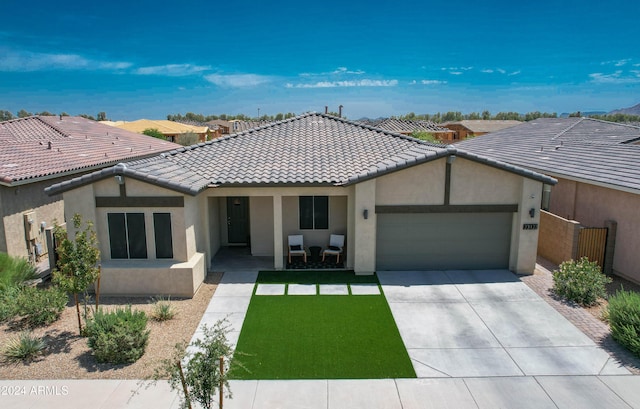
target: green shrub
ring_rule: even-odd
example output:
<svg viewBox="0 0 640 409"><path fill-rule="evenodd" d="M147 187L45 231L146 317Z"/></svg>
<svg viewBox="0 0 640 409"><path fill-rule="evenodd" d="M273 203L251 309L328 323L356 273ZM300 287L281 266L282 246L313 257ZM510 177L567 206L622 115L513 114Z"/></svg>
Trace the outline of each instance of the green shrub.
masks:
<svg viewBox="0 0 640 409"><path fill-rule="evenodd" d="M10 320L16 316L18 312L18 309L16 304L16 300L20 291L19 287L7 287L4 291L0 292L0 322L4 322Z"/></svg>
<svg viewBox="0 0 640 409"><path fill-rule="evenodd" d="M15 299L16 315L22 317L27 325L34 326L48 325L57 320L60 316L68 301L68 296L63 290L56 286L54 286L44 289L33 287L25 287L19 290Z"/></svg>
<svg viewBox="0 0 640 409"><path fill-rule="evenodd" d="M554 284L553 289L556 294L584 306L588 306L596 304L599 298L606 298L606 290L605 285L611 282L611 278L601 273L600 268L596 262L590 262L585 256L578 261L571 260L563 262L559 267L559 269L553 272L553 278Z"/></svg>
<svg viewBox="0 0 640 409"><path fill-rule="evenodd" d="M44 351L46 344L43 339L33 336L30 332L26 331L21 333L18 337L9 340L3 352L5 359L10 362L28 361L32 360Z"/></svg>
<svg viewBox="0 0 640 409"><path fill-rule="evenodd" d="M23 285L26 281L34 279L38 276L36 267L30 264L26 259L17 257L12 257L5 253L0 253L0 293L10 287Z"/></svg>
<svg viewBox="0 0 640 409"><path fill-rule="evenodd" d="M624 291L624 289L609 298L608 311L609 321L613 338L636 355L640 357L640 294L630 291Z"/></svg>
<svg viewBox="0 0 640 409"><path fill-rule="evenodd" d="M153 304L153 310L150 317L156 321L164 321L172 319L175 315L176 311L170 301L170 298L165 299L161 297L157 297L159 298L152 299Z"/></svg>
<svg viewBox="0 0 640 409"><path fill-rule="evenodd" d="M117 364L122 363L132 363L138 360L144 353L148 342L149 332L146 328L148 318L143 311L132 311L131 306L106 312L101 308L97 310L92 319L88 321L86 328L88 337L88 345L93 351L97 361Z"/></svg>

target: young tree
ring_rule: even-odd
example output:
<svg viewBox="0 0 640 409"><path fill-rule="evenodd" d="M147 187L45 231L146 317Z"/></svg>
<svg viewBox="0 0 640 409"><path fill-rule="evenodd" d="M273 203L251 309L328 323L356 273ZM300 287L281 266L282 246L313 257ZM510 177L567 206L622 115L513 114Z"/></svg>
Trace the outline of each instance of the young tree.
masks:
<svg viewBox="0 0 640 409"><path fill-rule="evenodd" d="M162 379L168 379L171 389L181 392L182 402L182 407L191 408L191 402L196 402L203 408L210 409L214 408L214 399L216 392L220 392L220 399L225 388L227 392L226 397L231 397L228 381L228 372L234 352L227 338L229 327L229 322L225 319L216 322L213 327L203 326L203 338L192 342L188 348L183 344L178 344L172 357L162 361L160 367L156 368L153 378L152 384ZM243 367L240 362L235 363Z"/></svg>
<svg viewBox="0 0 640 409"><path fill-rule="evenodd" d="M9 111L4 110L0 110L0 121L7 121L13 119L15 119L14 118L13 114Z"/></svg>
<svg viewBox="0 0 640 409"><path fill-rule="evenodd" d="M18 111L17 115L19 118L23 118L28 117L33 115L33 114L23 109L19 110L21 111Z"/></svg>
<svg viewBox="0 0 640 409"><path fill-rule="evenodd" d="M58 256L57 269L53 273L53 282L57 284L67 292L73 293L76 306L80 336L82 334L82 326L78 296L79 292L83 294L85 304L88 298L88 287L98 279L99 269L96 265L100 257L96 233L91 222L87 222L85 229L81 231L82 223L82 217L76 213L73 217L73 225L76 231L73 241L69 239L66 230L56 225L54 232L58 245L56 249Z"/></svg>
<svg viewBox="0 0 640 409"><path fill-rule="evenodd" d="M99 112L96 117L97 121L106 121L107 119L106 112Z"/></svg>

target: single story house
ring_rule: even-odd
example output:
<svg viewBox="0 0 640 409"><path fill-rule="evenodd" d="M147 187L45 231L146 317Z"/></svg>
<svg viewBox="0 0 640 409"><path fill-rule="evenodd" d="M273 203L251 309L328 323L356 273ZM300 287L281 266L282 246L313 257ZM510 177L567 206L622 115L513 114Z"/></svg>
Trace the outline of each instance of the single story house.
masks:
<svg viewBox="0 0 640 409"><path fill-rule="evenodd" d="M155 129L162 133L168 141L173 142L180 143L183 136L187 134L194 134L198 136L198 141L203 142L211 139L216 136L211 132L207 126L200 126L192 125L166 120L155 120L142 119L134 121L103 121L106 125L110 125L125 130L141 134L148 129Z"/></svg>
<svg viewBox="0 0 640 409"><path fill-rule="evenodd" d="M440 126L455 132L455 140L464 140L468 138L482 135L511 127L516 126L522 123L521 121L513 120L463 120L459 121L447 122L440 124Z"/></svg>
<svg viewBox="0 0 640 409"><path fill-rule="evenodd" d="M637 248L640 241L640 152L640 127L586 118L540 118L514 127L491 133L479 138L460 142L459 147L477 154L550 175L557 179L558 183L551 191L550 199L545 206L554 215L592 227L605 227L610 220L617 223L612 260L613 273L640 283L640 253Z"/></svg>
<svg viewBox="0 0 640 409"><path fill-rule="evenodd" d="M553 178L471 153L424 142L328 115L310 113L145 159L116 166L49 187L47 194L64 196L67 216L78 213L95 223L102 256L101 292L111 294L152 294L193 295L208 271L215 271L214 256L223 246L248 245L253 256L273 257L273 269L285 269L288 236L303 234L305 246L328 246L330 234L345 235L345 267L359 274L371 274L378 270L509 269L517 273L532 273L535 267L540 197L543 185L556 183Z"/></svg>
<svg viewBox="0 0 640 409"><path fill-rule="evenodd" d="M426 133L431 134L439 140L446 143L454 142L456 138L455 132L438 125L431 121L421 120L414 121L412 120L402 120L394 118L388 118L376 123L375 126L386 131L397 133L409 136L415 132Z"/></svg>
<svg viewBox="0 0 640 409"><path fill-rule="evenodd" d="M23 257L33 261L38 261L48 254L46 236L55 222L64 223L64 206L61 194L45 195L44 188L53 184L122 162L156 155L165 151L176 149L179 145L101 124L81 117L59 116L32 116L0 122L0 251L16 257Z"/></svg>

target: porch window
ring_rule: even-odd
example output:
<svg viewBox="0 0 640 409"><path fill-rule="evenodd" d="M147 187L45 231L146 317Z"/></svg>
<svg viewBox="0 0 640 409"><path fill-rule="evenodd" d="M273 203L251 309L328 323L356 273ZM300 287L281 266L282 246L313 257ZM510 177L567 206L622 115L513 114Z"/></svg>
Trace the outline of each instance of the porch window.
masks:
<svg viewBox="0 0 640 409"><path fill-rule="evenodd" d="M156 254L156 258L173 258L172 238L171 221L171 213L153 213Z"/></svg>
<svg viewBox="0 0 640 409"><path fill-rule="evenodd" d="M300 229L317 230L328 229L329 219L328 211L329 213L328 196L299 196L299 223Z"/></svg>
<svg viewBox="0 0 640 409"><path fill-rule="evenodd" d="M144 213L108 213L108 219L109 239L112 259L147 259L146 235L145 228Z"/></svg>

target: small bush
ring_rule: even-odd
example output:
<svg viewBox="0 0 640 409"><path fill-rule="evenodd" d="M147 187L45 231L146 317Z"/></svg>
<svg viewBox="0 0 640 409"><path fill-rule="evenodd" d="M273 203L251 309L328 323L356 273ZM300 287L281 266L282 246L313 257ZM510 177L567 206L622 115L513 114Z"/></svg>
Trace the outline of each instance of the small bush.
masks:
<svg viewBox="0 0 640 409"><path fill-rule="evenodd" d="M611 278L601 273L600 268L596 262L590 262L585 256L578 261L571 260L563 262L559 267L559 270L553 271L553 278L554 284L553 289L556 294L584 306L590 306L596 304L599 298L603 298L607 295L605 285L611 282Z"/></svg>
<svg viewBox="0 0 640 409"><path fill-rule="evenodd" d="M19 290L15 302L17 311L16 315L22 317L27 325L34 326L48 325L57 320L60 316L68 301L68 297L66 293L57 286L53 286L46 289L31 287L25 287Z"/></svg>
<svg viewBox="0 0 640 409"><path fill-rule="evenodd" d="M91 320L87 322L88 345L93 351L97 361L116 364L125 363L132 363L138 360L144 353L148 342L149 332L146 328L148 318L143 311L132 311L131 306L124 308L119 308L111 312L106 312L102 309L98 309Z"/></svg>
<svg viewBox="0 0 640 409"><path fill-rule="evenodd" d="M46 344L42 339L34 336L29 332L22 332L19 336L10 340L7 344L3 352L5 359L10 362L17 362L21 361L26 362L33 360L44 351Z"/></svg>
<svg viewBox="0 0 640 409"><path fill-rule="evenodd" d="M16 300L20 291L18 287L9 287L4 290L0 292L0 322L8 321L14 318L18 314L18 309L16 304Z"/></svg>
<svg viewBox="0 0 640 409"><path fill-rule="evenodd" d="M174 317L176 312L173 306L170 301L170 298L165 299L161 297L152 299L154 305L153 310L150 317L156 321L165 321L170 320Z"/></svg>
<svg viewBox="0 0 640 409"><path fill-rule="evenodd" d="M0 253L0 293L10 287L24 285L26 281L32 280L38 277L37 271L36 267L30 264L26 259L17 257L12 257L4 253Z"/></svg>
<svg viewBox="0 0 640 409"><path fill-rule="evenodd" d="M612 336L617 341L636 355L640 357L640 294L630 291L624 291L624 289L609 298L608 309L608 313Z"/></svg>

